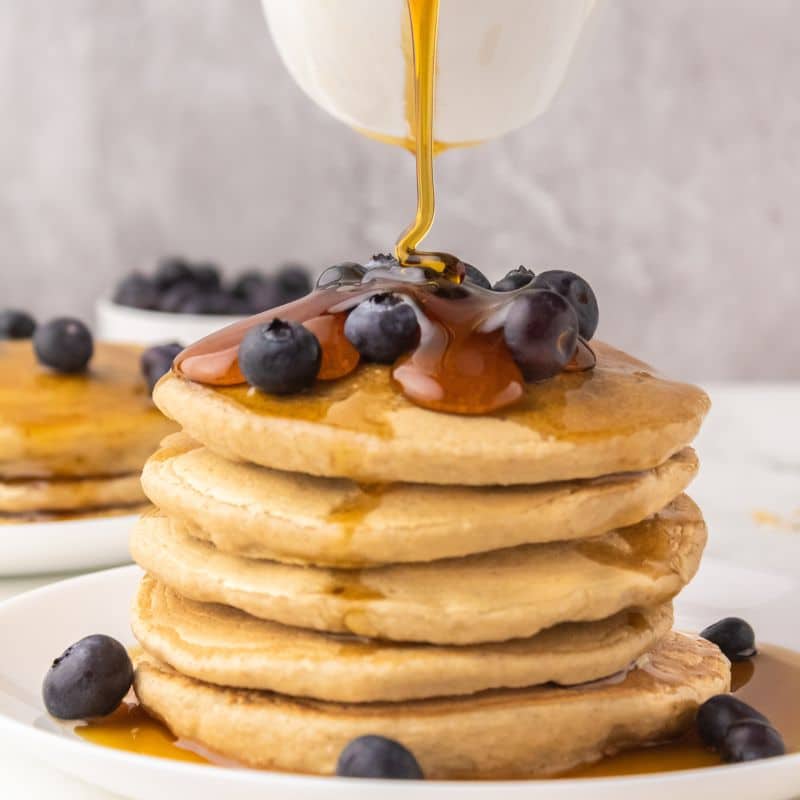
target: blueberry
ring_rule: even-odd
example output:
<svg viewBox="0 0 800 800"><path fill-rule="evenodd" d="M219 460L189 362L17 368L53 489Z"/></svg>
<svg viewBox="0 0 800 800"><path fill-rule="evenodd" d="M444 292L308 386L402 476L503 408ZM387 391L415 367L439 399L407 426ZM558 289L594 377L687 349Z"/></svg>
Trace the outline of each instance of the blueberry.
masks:
<svg viewBox="0 0 800 800"><path fill-rule="evenodd" d="M535 277L534 273L523 266L510 271L492 287L494 291L504 292L511 291L521 288L529 284Z"/></svg>
<svg viewBox="0 0 800 800"><path fill-rule="evenodd" d="M312 332L297 322L276 320L252 328L243 339L239 349L239 366L249 384L266 392L277 394L293 394L309 388L314 382L321 366L321 348L317 339Z"/></svg>
<svg viewBox="0 0 800 800"><path fill-rule="evenodd" d="M599 319L599 311L596 297L590 285L582 278L573 272L562 270L549 270L539 274L533 281L533 287L552 290L560 294L571 303L576 312L579 322L579 335L586 340L590 340L596 331Z"/></svg>
<svg viewBox="0 0 800 800"><path fill-rule="evenodd" d="M219 267L213 263L209 262L204 262L190 267L191 280L199 288L204 291L212 291L219 290L222 284Z"/></svg>
<svg viewBox="0 0 800 800"><path fill-rule="evenodd" d="M36 329L36 322L29 314L23 311L12 309L7 309L0 312L0 340L5 339L30 339L33 335Z"/></svg>
<svg viewBox="0 0 800 800"><path fill-rule="evenodd" d="M112 301L120 305L141 309L150 310L158 308L159 302L159 291L151 280L138 273L132 273L123 279L117 286Z"/></svg>
<svg viewBox="0 0 800 800"><path fill-rule="evenodd" d="M400 266L399 262L395 256L389 253L375 253L371 257L364 266L366 270L369 270L379 268L390 268L394 266Z"/></svg>
<svg viewBox="0 0 800 800"><path fill-rule="evenodd" d="M160 311L171 313L195 313L190 310L196 308L199 304L203 302L199 297L202 293L193 283L181 282L167 289L161 296L158 307Z"/></svg>
<svg viewBox="0 0 800 800"><path fill-rule="evenodd" d="M234 298L223 290L209 291L196 290L186 294L179 306L180 313L207 315L230 315L239 313L242 306L237 298Z"/></svg>
<svg viewBox="0 0 800 800"><path fill-rule="evenodd" d="M266 276L260 271L256 269L250 269L240 274L234 283L231 290L233 295L238 298L244 299L248 299L251 293L267 281Z"/></svg>
<svg viewBox="0 0 800 800"><path fill-rule="evenodd" d="M366 360L390 364L413 347L419 339L420 329L414 308L399 295L388 293L381 293L372 296L357 306L347 317L344 330L346 337Z"/></svg>
<svg viewBox="0 0 800 800"><path fill-rule="evenodd" d="M749 659L757 653L754 630L745 620L734 617L727 617L707 627L700 633L701 637L717 645L727 658L733 661L741 661Z"/></svg>
<svg viewBox="0 0 800 800"><path fill-rule="evenodd" d="M504 328L504 340L527 381L543 380L561 372L574 355L577 344L578 322L574 309L562 296L552 291L531 289L516 297L510 305Z"/></svg>
<svg viewBox="0 0 800 800"><path fill-rule="evenodd" d="M341 777L415 780L424 780L424 775L416 759L410 751L398 742L381 736L365 735L351 741L341 753L337 763L336 774Z"/></svg>
<svg viewBox="0 0 800 800"><path fill-rule="evenodd" d="M54 717L66 720L83 719L108 715L117 708L129 690L133 679L133 666L124 646L111 637L103 635L93 635L82 639L68 648L61 656L54 661L43 682L43 698L46 709Z"/></svg>
<svg viewBox="0 0 800 800"><path fill-rule="evenodd" d="M162 291L174 287L181 283L190 282L193 280L192 269L185 259L173 256L162 259L157 266L154 276L154 281L156 288Z"/></svg>
<svg viewBox="0 0 800 800"><path fill-rule="evenodd" d="M482 272L472 265L462 261L465 270L464 281L481 287L488 290L492 289L492 285L486 276Z"/></svg>
<svg viewBox="0 0 800 800"><path fill-rule="evenodd" d="M311 278L308 270L302 265L290 263L283 266L276 274L275 279L281 298L281 304L291 302L304 296L312 290Z"/></svg>
<svg viewBox="0 0 800 800"><path fill-rule="evenodd" d="M343 262L343 263L331 266L324 270L318 279L316 284L317 288L325 288L336 285L356 285L360 283L365 273L365 268L359 264L352 262Z"/></svg>
<svg viewBox="0 0 800 800"><path fill-rule="evenodd" d="M259 285L251 287L250 293L246 301L249 311L253 314L282 305L284 302L282 294L273 279L262 281Z"/></svg>
<svg viewBox="0 0 800 800"><path fill-rule="evenodd" d="M150 347L141 354L140 365L141 372L147 381L150 392L152 393L154 386L163 375L170 371L174 359L183 349L182 345L176 342Z"/></svg>
<svg viewBox="0 0 800 800"><path fill-rule="evenodd" d="M756 719L749 719L736 722L729 728L723 740L720 752L723 759L726 763L735 763L751 761L774 757L785 754L785 744L779 732L769 724Z"/></svg>
<svg viewBox="0 0 800 800"><path fill-rule="evenodd" d="M698 708L696 720L697 729L701 739L706 745L715 749L720 749L723 741L730 727L735 723L745 720L756 720L769 724L768 719L755 709L734 696L729 694L722 694L711 697Z"/></svg>
<svg viewBox="0 0 800 800"><path fill-rule="evenodd" d="M57 371L65 373L75 373L84 370L92 357L94 349L93 338L87 327L79 320L67 317L54 319L36 329L33 339L34 351L40 363Z"/></svg>

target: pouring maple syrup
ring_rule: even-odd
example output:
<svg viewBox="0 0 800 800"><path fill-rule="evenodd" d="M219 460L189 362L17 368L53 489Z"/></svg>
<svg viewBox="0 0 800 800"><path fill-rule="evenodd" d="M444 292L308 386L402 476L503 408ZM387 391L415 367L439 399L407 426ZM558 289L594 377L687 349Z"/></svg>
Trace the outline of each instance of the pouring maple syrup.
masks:
<svg viewBox="0 0 800 800"><path fill-rule="evenodd" d="M413 149L416 159L417 193L417 209L414 221L401 235L396 244L395 255L402 266L420 266L435 270L457 282L463 279L463 264L457 257L444 253L421 252L416 249L432 227L435 214L434 158L435 152L434 132L437 35L439 11L439 0L408 0L408 5L411 39L411 53L406 52L407 74L406 104ZM410 91L409 83L413 83L413 91Z"/></svg>
<svg viewBox="0 0 800 800"><path fill-rule="evenodd" d="M435 210L433 161L436 150L434 130L437 35L439 0L407 0L410 37L408 50L407 107L411 143L416 160L418 202L415 218L396 243L396 255L400 269L372 269L361 283L322 288L300 300L240 322L187 348L175 361L176 372L194 381L222 387L246 383L238 364L238 346L250 328L278 318L302 323L315 333L323 352L319 380L341 379L357 367L360 356L344 335L344 322L348 311L360 302L378 293L397 292L412 300L420 322L421 334L418 346L394 365L391 377L398 388L415 403L432 410L464 414L485 414L512 404L522 397L526 383L503 338L503 313L519 292L494 292L463 282L465 264L452 254L421 251L417 248L432 226ZM586 342L580 341L567 371L591 370L596 360Z"/></svg>

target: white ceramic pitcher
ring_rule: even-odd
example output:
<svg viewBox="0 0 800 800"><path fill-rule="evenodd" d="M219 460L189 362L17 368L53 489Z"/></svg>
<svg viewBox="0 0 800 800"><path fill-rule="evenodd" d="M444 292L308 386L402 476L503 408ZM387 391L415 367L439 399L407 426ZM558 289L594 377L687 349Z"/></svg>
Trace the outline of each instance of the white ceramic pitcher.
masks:
<svg viewBox="0 0 800 800"><path fill-rule="evenodd" d="M573 50L595 0L440 0L435 140L453 144L494 138L522 126L546 110L563 79ZM409 136L406 108L406 59L403 42L408 18L406 0L262 0L270 30L287 68L304 91L318 104L346 124L377 136L404 139Z"/></svg>

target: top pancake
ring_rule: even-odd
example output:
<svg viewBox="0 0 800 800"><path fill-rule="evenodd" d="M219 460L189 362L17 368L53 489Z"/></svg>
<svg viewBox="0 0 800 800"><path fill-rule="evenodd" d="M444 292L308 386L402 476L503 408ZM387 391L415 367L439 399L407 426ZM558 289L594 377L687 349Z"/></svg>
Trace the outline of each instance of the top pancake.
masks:
<svg viewBox="0 0 800 800"><path fill-rule="evenodd" d="M310 391L294 397L276 397L243 386L210 388L169 373L157 386L154 397L159 408L182 426L188 434L222 456L283 470L327 477L344 477L363 482L405 482L472 485L532 484L652 469L692 441L710 404L702 389L658 377L647 365L603 343L592 343L599 359L595 370L581 373L564 373L544 382L528 385L520 403L486 416L464 416L434 412L414 405L392 386L389 367L367 364L339 381L320 382Z"/></svg>
<svg viewBox="0 0 800 800"><path fill-rule="evenodd" d="M50 371L37 363L30 341L0 342L0 478L15 478L111 476L140 471L146 459L163 437L174 430L174 425L162 416L152 402L146 384L139 371L140 348L125 345L96 343L94 356L85 374L65 375Z"/></svg>

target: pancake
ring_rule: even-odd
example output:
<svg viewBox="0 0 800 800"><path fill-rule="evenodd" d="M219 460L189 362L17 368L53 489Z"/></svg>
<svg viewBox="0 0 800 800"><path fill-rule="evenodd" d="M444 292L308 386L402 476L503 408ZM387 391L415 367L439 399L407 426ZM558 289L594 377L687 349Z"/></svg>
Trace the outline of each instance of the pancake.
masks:
<svg viewBox="0 0 800 800"><path fill-rule="evenodd" d="M600 620L627 608L652 606L671 600L695 574L707 536L699 509L683 495L663 511L642 523L589 540L523 546L458 559L356 570L296 566L231 556L196 538L185 525L154 511L139 519L131 537L131 552L136 562L170 588L193 601L227 604L255 616L292 626L399 641L416 641L443 644L466 644L528 637L559 623Z"/></svg>
<svg viewBox="0 0 800 800"><path fill-rule="evenodd" d="M599 358L595 370L581 373L563 373L547 381L528 385L519 404L490 415L473 417L440 413L417 407L391 386L389 366L364 365L345 379L319 383L308 393L282 399L243 387L211 387L192 382L171 373L163 377L153 394L158 407L195 439L225 457L282 470L327 477L344 477L367 483L400 482L471 485L534 484L652 469L692 442L710 403L699 388L657 377L648 366L607 345L592 342Z"/></svg>
<svg viewBox="0 0 800 800"><path fill-rule="evenodd" d="M295 699L279 694L225 688L187 678L146 656L138 656L134 687L143 708L166 724L177 737L195 741L221 755L254 767L301 773L333 774L340 751L354 738L368 734L383 735L401 742L414 753L428 779L512 778L554 775L624 749L673 738L692 724L697 707L709 697L729 690L731 665L714 644L671 632L643 659L641 667L615 679L573 688L544 687L491 691L465 698L447 698L398 703L341 704Z"/></svg>
<svg viewBox="0 0 800 800"><path fill-rule="evenodd" d="M543 632L532 638L497 644L456 647L389 643L347 636L323 634L264 621L228 607L188 601L147 575L143 580L133 607L132 630L145 650L180 673L205 682L237 688L270 690L285 694L341 702L397 701L438 696L473 694L487 689L525 687L544 683L573 684L599 679L625 669L668 632L673 622L670 604L648 609L625 610L611 618L592 623L565 624Z"/></svg>
<svg viewBox="0 0 800 800"><path fill-rule="evenodd" d="M139 471L160 440L176 428L153 406L146 383L139 372L140 347L96 342L94 356L86 373L65 375L48 370L37 363L30 341L0 341L0 479L130 475Z"/></svg>
<svg viewBox="0 0 800 800"><path fill-rule="evenodd" d="M146 464L141 479L149 499L167 515L190 524L194 534L226 552L247 557L343 566L356 566L433 560L516 546L527 543L584 538L636 523L663 508L689 485L697 470L697 455L688 447L652 470L609 477L535 486L474 487L410 484L359 485L347 479L320 478L227 461L181 433L168 438Z"/></svg>
<svg viewBox="0 0 800 800"><path fill-rule="evenodd" d="M146 501L140 482L140 475L136 474L89 478L43 479L0 481L0 514L20 514L79 511L120 506L145 505Z"/></svg>

